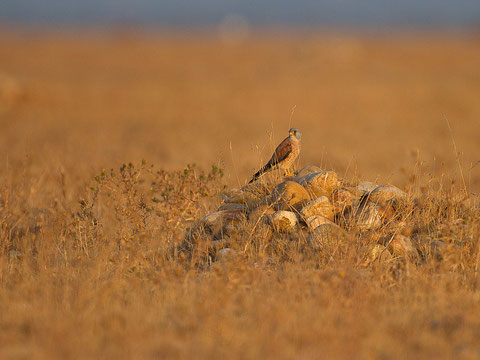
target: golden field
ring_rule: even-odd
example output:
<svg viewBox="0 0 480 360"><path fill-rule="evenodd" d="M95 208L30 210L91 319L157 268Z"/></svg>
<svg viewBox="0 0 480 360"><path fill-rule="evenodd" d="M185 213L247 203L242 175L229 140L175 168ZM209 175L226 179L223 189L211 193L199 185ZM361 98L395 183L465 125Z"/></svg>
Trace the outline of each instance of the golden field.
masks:
<svg viewBox="0 0 480 360"><path fill-rule="evenodd" d="M224 43L212 34L46 33L17 33L3 30L0 43L0 357L8 359L93 358L312 358L478 358L480 354L479 208L480 176L480 40L479 36L427 35L352 36L275 33L254 35L239 43ZM292 125L304 131L299 166L314 164L352 181L365 180L395 185L407 191L411 206L403 216L401 232L426 246L439 239L447 246L441 254L425 251L415 261L400 257L387 262L368 263L371 246L390 234L389 226L366 233L356 228L338 250L327 254L307 249L292 235L263 236L247 222L231 243L238 254L232 261L213 262L196 242L188 255L177 249L198 220L218 207L222 190L243 186L265 161Z"/></svg>

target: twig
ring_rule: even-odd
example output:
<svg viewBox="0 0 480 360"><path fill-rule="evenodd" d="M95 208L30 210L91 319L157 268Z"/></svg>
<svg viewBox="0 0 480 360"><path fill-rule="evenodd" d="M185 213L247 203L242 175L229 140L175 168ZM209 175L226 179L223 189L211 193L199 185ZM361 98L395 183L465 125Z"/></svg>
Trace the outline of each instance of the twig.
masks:
<svg viewBox="0 0 480 360"><path fill-rule="evenodd" d="M241 187L240 181L238 175L235 160L234 162L233 152L232 143L231 140L229 145L230 147L230 153L233 166L235 174L237 181L239 187Z"/></svg>
<svg viewBox="0 0 480 360"><path fill-rule="evenodd" d="M455 152L456 158L460 173L463 184L465 195L468 199L469 195L462 167L460 163L459 154L453 134L450 124L445 114L443 114L443 118L444 118L446 122L451 136L453 147Z"/></svg>
<svg viewBox="0 0 480 360"><path fill-rule="evenodd" d="M480 165L480 160L477 161L473 164L469 170L471 170L477 166L479 163Z"/></svg>
<svg viewBox="0 0 480 360"><path fill-rule="evenodd" d="M289 120L289 130L291 127L292 120L296 107L296 105L294 105L291 111L290 117Z"/></svg>

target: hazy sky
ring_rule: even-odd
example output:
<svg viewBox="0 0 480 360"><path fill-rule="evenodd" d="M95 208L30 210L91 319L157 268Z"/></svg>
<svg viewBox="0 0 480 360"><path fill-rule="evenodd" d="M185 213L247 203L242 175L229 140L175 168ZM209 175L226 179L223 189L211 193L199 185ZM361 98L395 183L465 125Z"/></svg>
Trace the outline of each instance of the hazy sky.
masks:
<svg viewBox="0 0 480 360"><path fill-rule="evenodd" d="M217 25L226 16L234 14L242 17L253 26L280 26L285 25L339 27L343 26L385 27L444 27L449 28L480 27L480 0L73 0L72 0L0 0L0 23L47 25L77 24L109 25L148 25L188 27Z"/></svg>

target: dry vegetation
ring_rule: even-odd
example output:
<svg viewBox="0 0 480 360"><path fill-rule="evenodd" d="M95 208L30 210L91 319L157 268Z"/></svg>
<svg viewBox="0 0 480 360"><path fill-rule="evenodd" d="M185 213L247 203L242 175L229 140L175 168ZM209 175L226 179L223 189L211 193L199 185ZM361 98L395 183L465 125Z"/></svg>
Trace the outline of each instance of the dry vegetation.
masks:
<svg viewBox="0 0 480 360"><path fill-rule="evenodd" d="M0 39L0 357L5 358L387 358L478 358L480 354L479 205L480 177L479 152L480 112L479 38L427 37L362 38L301 36L286 38L263 36L235 45L225 45L209 37L166 36L22 35L4 33ZM211 246L216 234L203 230L199 219L221 206L221 194L245 183L289 127L290 121L304 133L300 162L336 171L351 184L363 180L394 184L406 191L409 199L396 218L373 231L353 227L342 241L319 249L308 247L309 230L302 228L297 233L273 232L267 223L242 219L227 240L238 256L218 261L217 249ZM387 244L395 233L410 237L419 255L370 261L374 244ZM451 121L450 132L442 113Z"/></svg>

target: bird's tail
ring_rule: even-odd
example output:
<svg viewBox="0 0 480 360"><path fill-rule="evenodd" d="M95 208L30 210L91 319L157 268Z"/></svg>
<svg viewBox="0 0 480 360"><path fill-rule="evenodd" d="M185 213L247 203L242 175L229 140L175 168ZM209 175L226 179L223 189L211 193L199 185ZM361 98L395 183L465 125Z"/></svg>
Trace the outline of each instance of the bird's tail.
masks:
<svg viewBox="0 0 480 360"><path fill-rule="evenodd" d="M264 173L271 168L272 168L272 164L271 163L267 163L264 167L261 168L258 172L254 174L252 178L249 182L249 184L255 181Z"/></svg>

